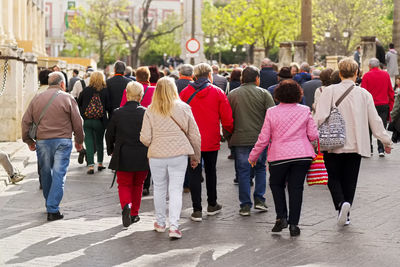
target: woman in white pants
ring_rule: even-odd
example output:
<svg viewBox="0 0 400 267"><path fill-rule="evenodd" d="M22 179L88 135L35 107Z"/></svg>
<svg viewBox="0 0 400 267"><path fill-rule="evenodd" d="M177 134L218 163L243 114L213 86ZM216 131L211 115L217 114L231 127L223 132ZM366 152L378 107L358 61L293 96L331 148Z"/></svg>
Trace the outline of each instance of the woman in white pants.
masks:
<svg viewBox="0 0 400 267"><path fill-rule="evenodd" d="M154 201L156 217L156 221L154 224L154 230L158 232L164 232L166 228L166 207L167 189L169 198L169 238L181 238L182 234L179 229L179 221L182 204L182 192L184 179L188 160L186 159L190 156L192 169L196 167L200 161L200 146L201 140L199 130L193 116L190 106L180 100L175 83L171 78L166 77L159 80L156 87L151 104L146 111L144 116L140 139L143 144L148 147L148 157L154 185Z"/></svg>

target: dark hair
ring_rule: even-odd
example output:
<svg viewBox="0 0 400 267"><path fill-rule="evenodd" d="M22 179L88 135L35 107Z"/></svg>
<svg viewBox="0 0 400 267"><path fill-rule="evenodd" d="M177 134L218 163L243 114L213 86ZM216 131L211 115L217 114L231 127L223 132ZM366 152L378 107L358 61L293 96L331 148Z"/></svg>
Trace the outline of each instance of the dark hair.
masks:
<svg viewBox="0 0 400 267"><path fill-rule="evenodd" d="M45 70L40 71L38 77L40 84L41 85L48 85L48 81L49 75L52 71L48 69L43 69Z"/></svg>
<svg viewBox="0 0 400 267"><path fill-rule="evenodd" d="M114 69L116 74L121 74L123 75L125 71L126 65L124 62L120 61L116 61L114 65Z"/></svg>
<svg viewBox="0 0 400 267"><path fill-rule="evenodd" d="M392 43L390 43L389 46L390 49L394 49L394 44Z"/></svg>
<svg viewBox="0 0 400 267"><path fill-rule="evenodd" d="M234 68L230 76L230 81L236 81L240 82L241 81L242 71L244 71L240 68Z"/></svg>
<svg viewBox="0 0 400 267"><path fill-rule="evenodd" d="M320 79L322 83L323 86L329 86L331 83L331 77L333 70L334 69L329 68L325 68L327 69L322 70L320 74Z"/></svg>
<svg viewBox="0 0 400 267"><path fill-rule="evenodd" d="M247 83L256 82L256 78L259 77L260 77L260 72L258 68L254 66L247 66L242 72L242 78L241 76L242 83Z"/></svg>
<svg viewBox="0 0 400 267"><path fill-rule="evenodd" d="M274 91L274 97L276 101L284 103L299 103L303 95L303 91L299 84L295 81L290 79L291 80L285 80L280 82L277 87Z"/></svg>
<svg viewBox="0 0 400 267"><path fill-rule="evenodd" d="M73 73L78 75L79 74L79 70L75 69L74 68Z"/></svg>
<svg viewBox="0 0 400 267"><path fill-rule="evenodd" d="M150 83L157 83L157 81L158 81L160 77L160 72L159 74L158 67L154 65L153 66L149 66L150 76Z"/></svg>
<svg viewBox="0 0 400 267"><path fill-rule="evenodd" d="M341 79L339 75L339 70L337 70L333 72L332 73L330 77L330 84L337 84L341 82Z"/></svg>

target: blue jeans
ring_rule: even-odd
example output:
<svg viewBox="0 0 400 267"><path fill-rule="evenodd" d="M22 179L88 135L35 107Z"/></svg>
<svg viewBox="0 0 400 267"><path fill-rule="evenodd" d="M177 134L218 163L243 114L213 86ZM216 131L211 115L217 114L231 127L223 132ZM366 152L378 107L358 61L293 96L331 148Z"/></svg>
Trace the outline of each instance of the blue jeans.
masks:
<svg viewBox="0 0 400 267"><path fill-rule="evenodd" d="M59 205L63 196L65 179L70 160L70 156L72 149L72 143L71 139L49 139L45 140L38 140L36 144L36 150L38 161L40 168L40 175L43 189L43 193L46 203L47 212L52 213L57 213L59 210Z"/></svg>
<svg viewBox="0 0 400 267"><path fill-rule="evenodd" d="M239 194L240 206L242 207L246 205L252 206L251 196L250 198L251 190L250 182L251 178L251 166L248 160L249 155L253 147L254 146L235 146L235 157L237 173L238 178L239 182ZM255 167L254 168L255 176L255 180L254 199L258 199L264 203L265 199L264 195L266 190L266 150L264 150L258 159Z"/></svg>

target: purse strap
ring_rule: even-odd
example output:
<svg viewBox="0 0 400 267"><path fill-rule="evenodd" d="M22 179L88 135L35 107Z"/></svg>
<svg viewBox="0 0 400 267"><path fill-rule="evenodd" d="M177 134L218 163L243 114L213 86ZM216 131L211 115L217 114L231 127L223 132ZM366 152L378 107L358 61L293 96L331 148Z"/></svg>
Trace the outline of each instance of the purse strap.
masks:
<svg viewBox="0 0 400 267"><path fill-rule="evenodd" d="M335 103L335 106L338 107L339 105L344 99L351 91L354 87L354 84L352 84L342 95Z"/></svg>
<svg viewBox="0 0 400 267"><path fill-rule="evenodd" d="M187 135L187 134L181 126L174 118L175 117L171 116L170 117L176 124L181 130L185 135L186 137Z"/></svg>
<svg viewBox="0 0 400 267"><path fill-rule="evenodd" d="M45 114L49 107L55 99L60 93L60 90L57 90L52 96L51 98L42 111L39 117L39 119L37 123L36 124L36 125L40 125L39 124L41 120Z"/></svg>

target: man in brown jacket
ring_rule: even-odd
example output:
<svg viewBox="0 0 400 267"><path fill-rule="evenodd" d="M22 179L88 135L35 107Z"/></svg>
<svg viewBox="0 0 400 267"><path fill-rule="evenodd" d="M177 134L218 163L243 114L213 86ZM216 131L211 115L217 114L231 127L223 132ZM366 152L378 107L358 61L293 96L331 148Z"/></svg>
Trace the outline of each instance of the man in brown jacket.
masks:
<svg viewBox="0 0 400 267"><path fill-rule="evenodd" d="M36 151L39 164L44 196L48 213L47 220L50 221L61 219L65 216L59 212L59 204L63 196L66 174L69 164L72 147L72 132L74 132L75 138L75 147L77 151L81 151L84 138L83 127L83 122L79 112L78 106L74 98L65 92L66 88L64 75L60 72L54 72L49 75L49 88L44 92L34 97L30 103L22 119L22 140L27 143L31 151ZM36 141L29 137L29 127L34 122L38 124L36 136ZM40 120L41 115L48 103L50 104ZM54 100L50 103L54 95Z"/></svg>

